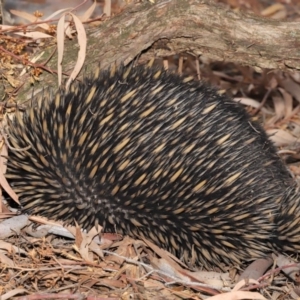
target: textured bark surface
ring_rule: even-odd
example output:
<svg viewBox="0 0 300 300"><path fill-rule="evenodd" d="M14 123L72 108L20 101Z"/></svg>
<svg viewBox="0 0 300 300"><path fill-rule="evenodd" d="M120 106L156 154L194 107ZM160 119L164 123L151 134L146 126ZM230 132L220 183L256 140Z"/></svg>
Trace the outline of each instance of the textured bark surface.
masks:
<svg viewBox="0 0 300 300"><path fill-rule="evenodd" d="M205 0L166 0L152 4L147 1L143 3L130 6L123 12L98 26L88 29L88 47L85 67L86 73L94 69L100 61L103 69L115 62L127 64L134 60L144 62L153 57L164 57L181 53L188 53L198 57L202 55L214 60L229 61L241 64L263 68L278 69L300 69L300 23L277 21L259 17L246 13L236 13L213 1ZM75 40L65 42L65 49L63 71L69 73L72 69L77 58L78 47ZM49 86L54 87L58 84L56 77L45 72L41 77L41 87ZM46 51L40 61L45 61L55 48L54 44L40 51ZM31 87L26 83L19 93L19 99L24 99ZM57 70L57 59L55 54L46 67Z"/></svg>
<svg viewBox="0 0 300 300"><path fill-rule="evenodd" d="M106 30L102 29L91 35L99 40L99 47L95 54L99 53L99 58L110 63L116 60L129 62L143 51L149 50L142 55L142 60L146 60L154 55L162 57L184 52L197 56L203 55L214 60L226 60L246 65L277 69L294 68L300 68L300 54L298 50L300 43L300 22L281 22L244 13L236 13L210 1L206 0L199 1L195 0L173 0L171 1L162 1L154 5L145 5L131 9L120 16L111 20L105 24Z"/></svg>

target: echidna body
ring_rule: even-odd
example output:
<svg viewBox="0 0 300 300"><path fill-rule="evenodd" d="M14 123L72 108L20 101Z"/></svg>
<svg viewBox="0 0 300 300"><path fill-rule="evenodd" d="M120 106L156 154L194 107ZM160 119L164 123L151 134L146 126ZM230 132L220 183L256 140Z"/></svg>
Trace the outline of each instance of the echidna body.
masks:
<svg viewBox="0 0 300 300"><path fill-rule="evenodd" d="M251 121L243 108L232 100L201 83L174 75L164 71L145 67L136 67L96 73L93 77L73 85L69 92L59 91L53 99L39 98L39 108L32 108L22 117L16 117L9 129L9 142L15 148L26 149L22 151L10 150L7 175L19 195L24 211L70 222L76 221L87 229L98 223L103 226L105 232L116 232L149 239L191 264L201 264L207 267L223 262L230 264L263 256L274 249L293 251L300 249L298 222L300 214L296 189L288 172L265 133L259 125Z"/></svg>

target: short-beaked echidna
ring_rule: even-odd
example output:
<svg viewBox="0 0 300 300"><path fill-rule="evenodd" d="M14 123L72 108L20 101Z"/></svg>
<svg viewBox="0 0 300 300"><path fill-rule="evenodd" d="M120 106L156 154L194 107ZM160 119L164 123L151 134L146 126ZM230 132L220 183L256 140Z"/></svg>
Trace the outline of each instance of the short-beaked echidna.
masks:
<svg viewBox="0 0 300 300"><path fill-rule="evenodd" d="M10 150L7 175L20 198L24 211L70 222L77 220L86 230L98 223L104 226L104 232L116 232L149 239L190 264L202 264L207 267L223 262L229 264L264 256L273 250L296 251L300 249L299 228L299 193L286 168L278 156L274 147L261 127L251 120L243 108L237 103L204 84L157 69L139 66L134 68L124 67L98 72L94 76L72 85L69 92L60 91L49 100L45 95L39 98L39 107L29 109L22 117L18 115L9 127L9 140L12 147L22 149L18 151Z"/></svg>

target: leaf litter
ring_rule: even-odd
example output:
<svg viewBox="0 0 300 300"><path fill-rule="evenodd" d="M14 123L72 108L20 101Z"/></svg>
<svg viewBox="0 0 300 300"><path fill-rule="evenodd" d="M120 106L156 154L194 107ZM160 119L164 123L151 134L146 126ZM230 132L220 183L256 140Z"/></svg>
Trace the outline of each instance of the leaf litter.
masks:
<svg viewBox="0 0 300 300"><path fill-rule="evenodd" d="M13 214L4 205L1 216L3 220L0 224L0 291L1 299L148 299L203 299L210 295L210 299L276 299L285 295L296 299L298 295L293 285L299 275L298 265L293 261L280 256L275 258L279 265L267 266L267 272L256 280L239 280L238 269L231 267L223 267L227 272L218 270L190 272L176 257L146 240L135 240L128 237L123 238L115 234L99 234L101 227L94 228L87 233L78 226L68 226L39 217ZM261 122L270 137L279 148L279 152L286 161L296 159L299 152L299 144L298 140L300 127L299 112L300 77L298 72L285 73L281 71L262 70L221 62L211 62L202 57L198 61L188 55L182 55L175 58L158 59L157 63L174 70L206 80L244 105L253 118ZM30 40L51 39L53 34L53 25L49 25L51 19L62 14L61 25L57 26L57 51L62 62L65 35L72 38L75 32L80 46L77 64L71 79L75 78L81 69L84 61L86 40L84 28L81 22L88 20L93 10L92 6L80 19L65 9L55 13L46 20L14 11L15 14L35 24L32 29L19 31L17 27L1 27L2 32L13 33L23 38L24 45ZM274 15L283 10L282 6L278 5L262 11L262 15ZM17 202L17 198L1 176L0 184ZM300 172L297 164L288 165L295 176L299 176ZM28 67L37 67L35 58L30 58ZM62 69L58 65L58 76L61 83ZM11 54L13 59L18 55L16 47ZM3 172L5 168L5 159L0 159ZM69 18L65 15L71 16L74 22ZM292 280L287 281L287 276Z"/></svg>

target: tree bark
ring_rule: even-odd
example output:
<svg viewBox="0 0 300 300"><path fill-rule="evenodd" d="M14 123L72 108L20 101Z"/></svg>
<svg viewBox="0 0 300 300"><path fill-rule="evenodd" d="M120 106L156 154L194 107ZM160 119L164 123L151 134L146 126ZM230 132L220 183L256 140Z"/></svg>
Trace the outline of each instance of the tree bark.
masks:
<svg viewBox="0 0 300 300"><path fill-rule="evenodd" d="M165 57L183 52L191 54L197 57L203 55L213 60L231 61L240 64L264 68L277 69L300 68L300 23L279 21L260 17L247 13L236 13L231 10L225 9L224 6L208 0L168 0L159 2L155 5L145 5L129 9L120 16L111 20L105 24L106 30L100 29L91 36L99 40L99 58L109 64L115 61L121 61L130 62L143 52L140 60L145 61L154 56L159 57Z"/></svg>
<svg viewBox="0 0 300 300"><path fill-rule="evenodd" d="M96 28L89 28L85 74L94 69L99 62L104 69L113 63L122 63L127 64L135 60L145 62L153 57L167 57L175 54L186 53L199 57L203 55L207 58L214 60L228 61L260 68L279 69L300 69L300 22L290 22L278 21L260 17L244 12L236 13L210 0L163 0L153 4L147 2L130 6L120 14L104 22ZM71 71L77 58L78 47L75 41L66 41L63 70L67 73ZM56 76L43 72L41 86L56 86ZM52 69L57 70L57 58L55 55L46 66ZM45 54L41 60L45 60L54 49L55 44L45 49ZM22 89L20 95L28 93L31 85L27 84Z"/></svg>

